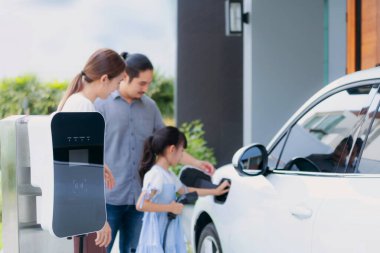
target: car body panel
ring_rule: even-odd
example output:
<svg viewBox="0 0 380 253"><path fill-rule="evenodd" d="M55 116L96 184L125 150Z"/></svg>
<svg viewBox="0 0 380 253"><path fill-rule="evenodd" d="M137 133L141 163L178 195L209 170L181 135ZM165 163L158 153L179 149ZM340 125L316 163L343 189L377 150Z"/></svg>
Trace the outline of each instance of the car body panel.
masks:
<svg viewBox="0 0 380 253"><path fill-rule="evenodd" d="M335 252L356 253L362 252L371 253L380 252L380 246L379 239L380 229L380 179L376 177L363 177L359 178L351 177L331 177L326 180L321 178L319 183L324 195L324 201L318 213L313 233L313 241L312 252L316 253L318 252L331 253Z"/></svg>

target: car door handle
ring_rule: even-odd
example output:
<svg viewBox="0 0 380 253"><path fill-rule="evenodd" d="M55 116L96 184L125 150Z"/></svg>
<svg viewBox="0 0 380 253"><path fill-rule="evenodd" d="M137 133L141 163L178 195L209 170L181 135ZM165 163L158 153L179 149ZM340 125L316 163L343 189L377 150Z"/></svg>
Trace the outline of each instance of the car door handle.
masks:
<svg viewBox="0 0 380 253"><path fill-rule="evenodd" d="M310 209L306 207L302 206L297 206L290 209L290 211L291 215L299 219L307 219L311 217L313 213L314 212Z"/></svg>

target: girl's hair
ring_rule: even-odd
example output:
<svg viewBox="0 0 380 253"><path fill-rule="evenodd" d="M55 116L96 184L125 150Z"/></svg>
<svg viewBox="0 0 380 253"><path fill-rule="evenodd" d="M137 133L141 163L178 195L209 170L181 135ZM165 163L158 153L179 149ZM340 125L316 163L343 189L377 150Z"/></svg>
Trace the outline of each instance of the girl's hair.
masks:
<svg viewBox="0 0 380 253"><path fill-rule="evenodd" d="M141 161L139 173L142 181L143 181L144 176L151 168L154 164L156 160L156 155L162 155L165 150L168 146L174 145L178 148L181 144L185 149L187 146L187 141L185 135L175 127L167 126L157 131L145 141L144 146L143 156Z"/></svg>
<svg viewBox="0 0 380 253"><path fill-rule="evenodd" d="M140 72L148 70L152 70L154 69L152 64L148 57L142 54L138 54L138 53L134 54L130 54L126 52L122 52L121 55L125 62L126 67L126 71L127 73L129 78L129 82L130 82L136 77L138 77Z"/></svg>
<svg viewBox="0 0 380 253"><path fill-rule="evenodd" d="M90 83L101 78L101 76L106 75L111 79L119 75L124 72L126 68L123 59L114 50L103 48L105 49L100 49L91 55L82 71L74 78L69 86L66 91L58 107L58 111L61 111L66 101L70 96L83 90L84 86L83 80L88 83Z"/></svg>

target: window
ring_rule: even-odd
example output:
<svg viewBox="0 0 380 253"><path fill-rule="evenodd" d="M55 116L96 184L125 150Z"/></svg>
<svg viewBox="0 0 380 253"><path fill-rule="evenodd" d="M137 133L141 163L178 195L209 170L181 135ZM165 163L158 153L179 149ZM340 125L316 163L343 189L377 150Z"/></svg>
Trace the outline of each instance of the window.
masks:
<svg viewBox="0 0 380 253"><path fill-rule="evenodd" d="M310 123L305 123L303 127L306 129L308 129L310 133L315 135L318 139L322 139L327 134L331 133L331 130L343 120L346 119L344 118L346 117L339 112L335 114L334 113L321 115L320 116L316 115L310 119ZM313 123L315 124L310 124Z"/></svg>
<svg viewBox="0 0 380 253"><path fill-rule="evenodd" d="M277 161L278 165L277 169L345 173L353 172L353 161L348 158L351 153L353 145L360 133L359 131L364 121L372 98L376 93L377 88L373 88L367 85L338 92L322 101L300 118L296 124L291 128L282 153L280 153L284 142L284 137L273 151L269 159L269 167L274 168L276 157L280 157Z"/></svg>
<svg viewBox="0 0 380 253"><path fill-rule="evenodd" d="M277 143L275 147L269 155L268 158L268 167L272 169L276 168L277 166L278 159L281 155L282 148L284 145L286 137L286 135L284 136L282 136L280 141Z"/></svg>
<svg viewBox="0 0 380 253"><path fill-rule="evenodd" d="M379 103L380 97L379 99L380 94L378 94L369 113L369 119L366 127L362 127L369 132L362 154L358 168L356 168L356 172L360 173L369 174L380 174L380 158L379 154L380 150L380 120ZM353 156L352 160L356 163L362 147L363 141L359 141L355 151L357 154L355 159ZM362 134L365 136L365 132Z"/></svg>

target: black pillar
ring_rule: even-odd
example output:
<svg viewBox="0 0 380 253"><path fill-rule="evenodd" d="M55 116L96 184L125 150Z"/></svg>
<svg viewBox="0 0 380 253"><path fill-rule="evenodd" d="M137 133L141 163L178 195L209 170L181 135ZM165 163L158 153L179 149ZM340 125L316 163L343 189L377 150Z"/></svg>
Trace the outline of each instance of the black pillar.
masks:
<svg viewBox="0 0 380 253"><path fill-rule="evenodd" d="M241 36L225 37L225 13L223 0L178 0L178 29L177 34L178 38L176 106L176 118L179 125L199 118L204 124L208 145L214 149L219 166L230 162L234 153L243 144L243 114L243 71L243 41Z"/></svg>

